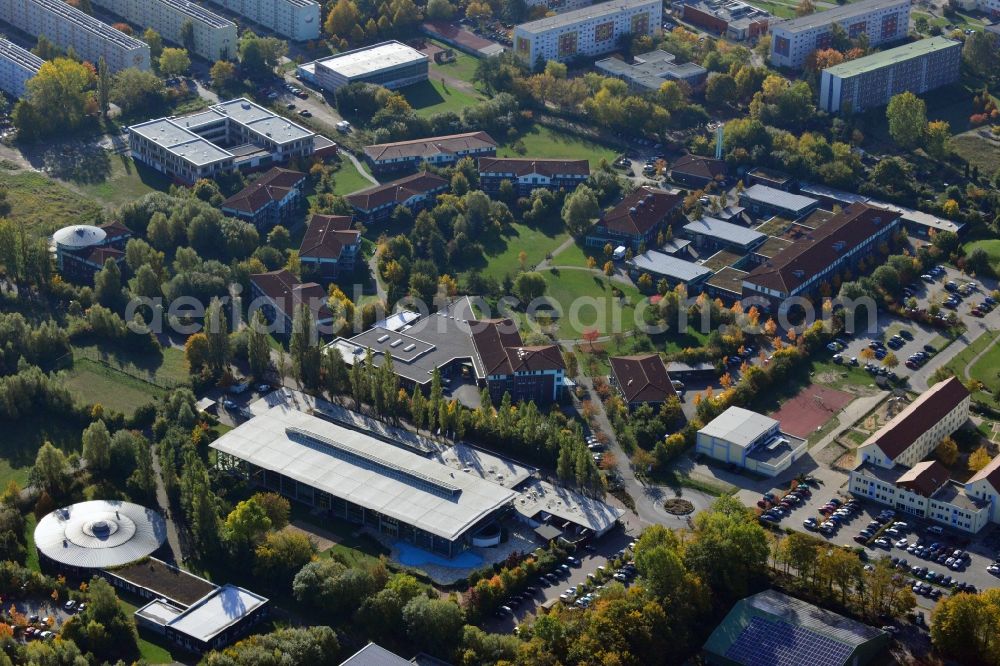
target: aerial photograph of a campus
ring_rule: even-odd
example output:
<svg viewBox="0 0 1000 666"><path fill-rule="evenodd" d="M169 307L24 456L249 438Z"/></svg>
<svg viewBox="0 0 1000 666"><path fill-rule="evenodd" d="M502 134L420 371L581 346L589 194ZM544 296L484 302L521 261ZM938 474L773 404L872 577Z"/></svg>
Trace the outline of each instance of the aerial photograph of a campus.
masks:
<svg viewBox="0 0 1000 666"><path fill-rule="evenodd" d="M406 666L1000 666L1000 0L0 0L0 666Z"/></svg>

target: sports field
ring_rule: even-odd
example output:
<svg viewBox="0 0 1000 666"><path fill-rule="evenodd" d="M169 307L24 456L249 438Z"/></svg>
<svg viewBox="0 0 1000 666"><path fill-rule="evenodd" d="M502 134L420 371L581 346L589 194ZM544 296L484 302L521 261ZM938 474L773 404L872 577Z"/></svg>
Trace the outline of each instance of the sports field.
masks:
<svg viewBox="0 0 1000 666"><path fill-rule="evenodd" d="M851 394L815 384L811 384L794 397L783 403L781 408L769 415L781 423L782 430L797 437L807 438L844 408L855 397Z"/></svg>

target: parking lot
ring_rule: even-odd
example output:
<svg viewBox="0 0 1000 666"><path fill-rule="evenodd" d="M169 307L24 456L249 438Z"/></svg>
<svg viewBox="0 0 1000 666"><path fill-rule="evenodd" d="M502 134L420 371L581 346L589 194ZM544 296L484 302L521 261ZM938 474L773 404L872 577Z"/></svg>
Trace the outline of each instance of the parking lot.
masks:
<svg viewBox="0 0 1000 666"><path fill-rule="evenodd" d="M593 550L580 549L573 555L580 560L580 565L569 565L568 575L559 575L557 584L539 583L536 579L529 583L538 590L512 609L514 615L501 618L492 617L483 623L484 628L490 631L509 633L530 614L538 615L542 605L556 600L569 589L588 582L588 576L595 573L600 566L609 567L609 562L634 539L621 529L617 529L593 544Z"/></svg>
<svg viewBox="0 0 1000 666"><path fill-rule="evenodd" d="M891 522L902 521L908 525L899 536L890 539L890 547L881 547L870 544L864 547L869 563L880 557L893 557L905 559L909 567L921 566L940 574L952 576L953 581L974 585L977 590L998 586L998 577L988 572L987 568L1000 553L1000 528L993 525L986 527L981 534L975 535L954 531L934 523L897 511ZM854 539L889 506L858 499L859 511L847 519L831 534L824 534L814 529L807 529L802 523L808 518L815 518L818 524L825 520L818 510L831 499L848 500L849 496L822 488L812 488L812 497L793 508L775 525L780 529L789 528L808 533L831 543L852 548L863 547ZM958 570L950 570L945 564L907 552L906 548L915 543L922 545L942 544L942 551L960 549L968 553L964 565ZM918 606L931 610L937 602L928 596L917 594ZM927 529L934 526L943 527L941 534L928 533ZM903 548L895 546L901 537L908 541ZM906 572L907 579L916 579L912 573ZM950 592L943 588L943 597Z"/></svg>
<svg viewBox="0 0 1000 666"><path fill-rule="evenodd" d="M861 314L855 324L857 333L852 337L842 337L839 341L847 346L830 349L830 355L838 355L844 364L862 367L871 364L880 369L881 374L891 377L890 372L894 372L900 379L904 379L919 369L944 347L946 341L942 329L920 322L895 316L886 312L880 312L873 330L868 329L866 316ZM953 269L943 267L931 282L921 280L909 286L919 309L929 309L932 303L940 305L952 294L944 287L949 280L960 286L971 281ZM979 290L972 290L954 310L941 306L941 313L946 316L953 311L963 324L970 328L984 326L982 319L971 314L972 305L983 303L986 296L980 286ZM894 354L899 364L892 369L884 367L881 359L889 353ZM916 354L926 354L926 358L909 367L906 362ZM874 356L867 360L865 349L870 349Z"/></svg>

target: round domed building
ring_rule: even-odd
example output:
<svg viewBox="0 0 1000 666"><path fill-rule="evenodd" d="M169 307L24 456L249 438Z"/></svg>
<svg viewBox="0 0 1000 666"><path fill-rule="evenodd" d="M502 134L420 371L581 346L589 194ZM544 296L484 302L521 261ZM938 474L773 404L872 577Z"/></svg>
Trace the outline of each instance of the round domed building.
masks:
<svg viewBox="0 0 1000 666"><path fill-rule="evenodd" d="M118 223L113 222L102 226L81 224L64 227L56 231L51 238L51 250L55 252L56 263L60 274L66 279L83 283L92 283L94 274L102 268L107 259L112 259L121 266L124 261L124 245L132 235L128 228Z"/></svg>
<svg viewBox="0 0 1000 666"><path fill-rule="evenodd" d="M160 548L166 539L166 522L159 512L130 502L101 500L94 500L79 503L58 509L44 516L38 523L34 532L34 541L43 567L74 573L84 574L91 570L117 567L134 562L150 555Z"/></svg>

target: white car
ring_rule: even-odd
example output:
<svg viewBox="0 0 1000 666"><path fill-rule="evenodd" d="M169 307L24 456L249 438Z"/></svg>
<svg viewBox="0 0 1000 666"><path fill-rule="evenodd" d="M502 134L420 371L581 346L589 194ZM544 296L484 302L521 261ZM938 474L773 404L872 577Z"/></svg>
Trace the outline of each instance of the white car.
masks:
<svg viewBox="0 0 1000 666"><path fill-rule="evenodd" d="M908 544L907 538L903 538L896 542L895 546L898 548L903 549L907 548Z"/></svg>

